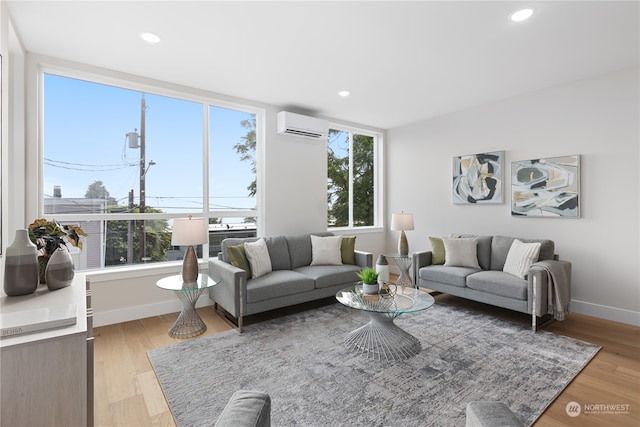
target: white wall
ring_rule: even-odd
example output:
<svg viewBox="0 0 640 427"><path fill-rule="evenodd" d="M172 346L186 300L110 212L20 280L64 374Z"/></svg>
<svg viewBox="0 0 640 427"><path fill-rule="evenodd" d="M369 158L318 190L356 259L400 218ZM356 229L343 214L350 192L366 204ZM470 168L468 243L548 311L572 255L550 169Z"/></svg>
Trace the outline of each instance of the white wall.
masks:
<svg viewBox="0 0 640 427"><path fill-rule="evenodd" d="M639 245L640 239L639 180L639 69L634 68L591 78L391 130L387 134L388 200L387 215L402 210L415 214L415 230L407 233L411 251L429 249L428 236L444 236L454 233L499 234L527 238L548 238L554 240L561 259L571 261L573 269L572 311L640 326L640 294ZM581 219L522 218L510 216L510 161L581 154ZM505 203L500 205L454 205L451 201L452 156L505 150ZM391 251L398 233L392 232L387 249Z"/></svg>

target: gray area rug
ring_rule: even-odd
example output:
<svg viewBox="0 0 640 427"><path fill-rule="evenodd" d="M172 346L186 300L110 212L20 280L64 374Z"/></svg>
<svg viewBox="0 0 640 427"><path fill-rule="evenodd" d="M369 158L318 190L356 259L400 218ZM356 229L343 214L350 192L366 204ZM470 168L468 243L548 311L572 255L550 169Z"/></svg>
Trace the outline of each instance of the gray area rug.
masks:
<svg viewBox="0 0 640 427"><path fill-rule="evenodd" d="M277 426L464 426L466 403L475 400L504 401L526 425L532 424L601 348L596 345L542 331L534 334L529 328L458 308L437 304L424 312L400 316L395 323L420 339L423 348L421 354L402 362L390 363L368 359L361 354L349 352L343 344L344 335L368 321L367 314L336 304L247 326L242 334L233 330L148 351L148 355L178 426L201 426L214 424L233 392L239 389L253 389L268 392L272 399L272 425Z"/></svg>

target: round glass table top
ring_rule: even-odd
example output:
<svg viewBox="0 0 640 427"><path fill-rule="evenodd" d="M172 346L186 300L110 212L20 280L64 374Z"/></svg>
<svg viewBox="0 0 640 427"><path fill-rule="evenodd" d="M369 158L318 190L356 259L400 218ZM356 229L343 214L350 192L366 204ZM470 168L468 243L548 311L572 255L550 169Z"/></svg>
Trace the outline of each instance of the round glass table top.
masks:
<svg viewBox="0 0 640 427"><path fill-rule="evenodd" d="M362 284L358 284L341 290L336 295L336 299L341 303L349 307L365 311L394 314L410 313L424 310L432 306L435 302L433 297L427 292L410 288L393 285L390 285L391 289L396 291L393 296L369 295L363 295Z"/></svg>
<svg viewBox="0 0 640 427"><path fill-rule="evenodd" d="M194 282L184 282L181 275L175 275L163 278L156 282L157 286L163 289L177 291L189 290L206 289L218 284L218 282L212 279L206 274L199 274L197 280Z"/></svg>

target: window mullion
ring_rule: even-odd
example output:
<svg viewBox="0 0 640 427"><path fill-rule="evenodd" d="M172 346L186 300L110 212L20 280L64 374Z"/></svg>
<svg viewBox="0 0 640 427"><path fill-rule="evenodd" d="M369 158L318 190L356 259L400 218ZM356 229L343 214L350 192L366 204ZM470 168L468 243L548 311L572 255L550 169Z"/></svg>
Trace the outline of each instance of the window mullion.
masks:
<svg viewBox="0 0 640 427"><path fill-rule="evenodd" d="M353 133L349 131L349 181L349 218L348 222L350 228L354 226L353 192L354 190L354 170L353 147Z"/></svg>

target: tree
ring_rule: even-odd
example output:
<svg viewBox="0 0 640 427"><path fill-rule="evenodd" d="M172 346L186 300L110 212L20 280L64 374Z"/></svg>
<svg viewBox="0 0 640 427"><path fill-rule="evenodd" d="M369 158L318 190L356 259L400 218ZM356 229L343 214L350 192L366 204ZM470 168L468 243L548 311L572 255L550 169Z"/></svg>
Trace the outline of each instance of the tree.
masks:
<svg viewBox="0 0 640 427"><path fill-rule="evenodd" d="M241 121L241 126L247 129L247 134L241 138L243 142L236 143L234 146L236 153L240 155L240 160L250 162L252 171L254 178L247 188L250 197L255 197L257 189L255 151L256 153L256 116L251 114L251 118L247 119Z"/></svg>
<svg viewBox="0 0 640 427"><path fill-rule="evenodd" d="M107 200L107 206L113 206L118 204L115 198L111 197L109 193L101 180L97 180L90 184L85 194L85 198L96 199L102 199Z"/></svg>
<svg viewBox="0 0 640 427"><path fill-rule="evenodd" d="M328 148L328 187L327 191L328 203L328 221L330 226L339 227L349 226L349 193L350 189L349 158L349 133L332 129L329 133ZM353 168L353 193L352 197L353 209L353 226L369 226L374 224L374 152L373 148L374 138L369 136L353 134L352 152Z"/></svg>
<svg viewBox="0 0 640 427"><path fill-rule="evenodd" d="M106 239L106 248L105 265L119 265L128 263L127 257L128 249L128 242L129 220L114 220L107 222ZM171 248L171 233L170 233L167 220L161 219L159 220L146 220L145 227L146 241L146 255L150 258L150 262L166 261L169 249ZM133 228L133 253L138 255L140 246L140 228L135 224ZM144 211L147 213L161 213L161 210L147 206ZM140 207L135 207L133 212L138 213ZM135 220L136 223L142 220Z"/></svg>

